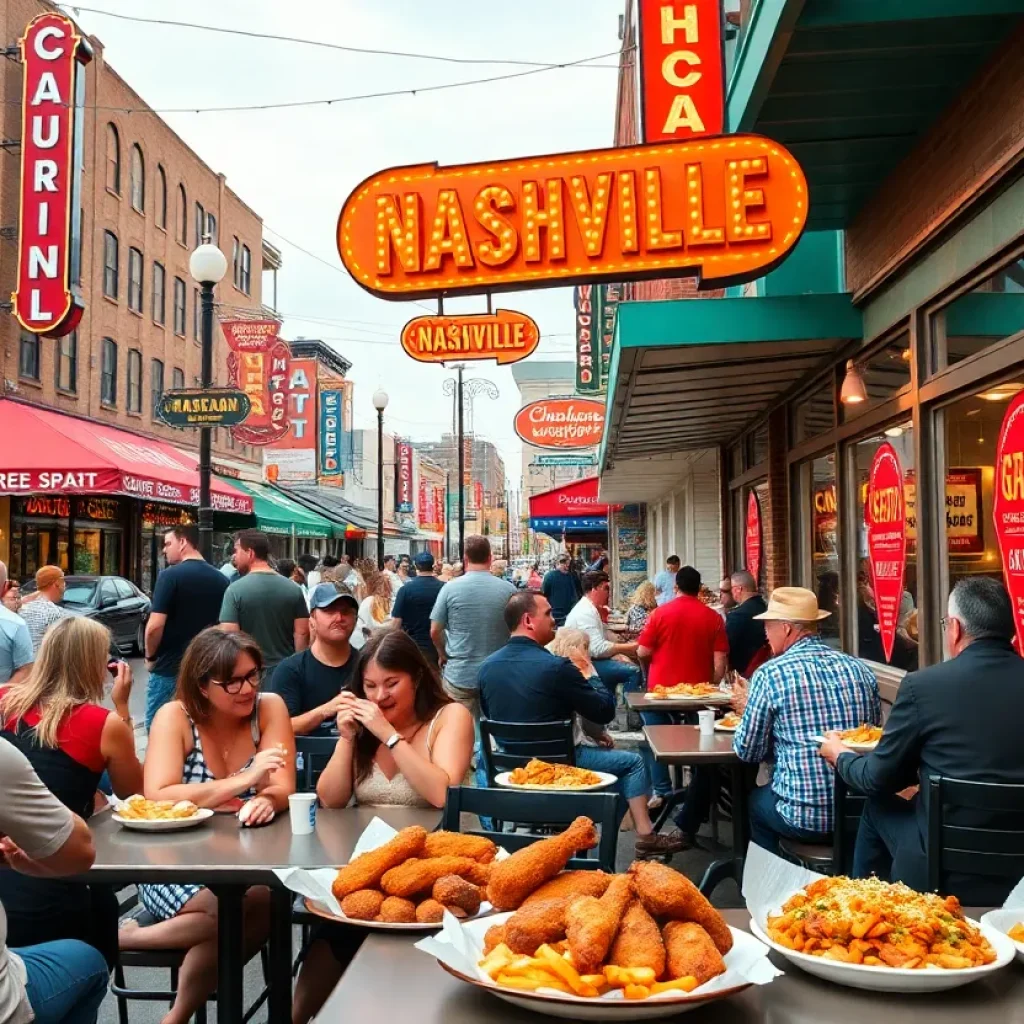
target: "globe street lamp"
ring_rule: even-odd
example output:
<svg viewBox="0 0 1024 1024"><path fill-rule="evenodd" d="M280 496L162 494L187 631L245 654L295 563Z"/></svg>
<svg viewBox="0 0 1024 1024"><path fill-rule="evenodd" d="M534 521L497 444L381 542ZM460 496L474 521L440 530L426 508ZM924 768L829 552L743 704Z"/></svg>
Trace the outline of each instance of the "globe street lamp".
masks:
<svg viewBox="0 0 1024 1024"><path fill-rule="evenodd" d="M372 398L373 404L377 412L378 422L378 456L377 479L378 504L377 529L377 556L378 570L382 571L384 567L384 543L383 524L384 520L383 503L383 467L384 463L383 444L383 414L389 399L387 393L382 389L377 389Z"/></svg>
<svg viewBox="0 0 1024 1024"><path fill-rule="evenodd" d="M227 259L218 247L209 242L209 235L205 235L203 242L191 253L189 266L191 275L201 288L201 388L205 390L212 386L213 360L214 288L223 278L227 269ZM203 425L200 429L200 491L198 521L201 554L207 562L212 561L213 517L211 498L211 428Z"/></svg>

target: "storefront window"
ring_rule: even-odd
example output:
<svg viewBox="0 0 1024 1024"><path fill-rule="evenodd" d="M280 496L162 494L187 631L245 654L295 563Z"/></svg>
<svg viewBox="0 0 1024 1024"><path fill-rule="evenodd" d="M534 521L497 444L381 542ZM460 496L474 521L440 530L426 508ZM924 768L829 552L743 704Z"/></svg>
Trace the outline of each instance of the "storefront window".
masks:
<svg viewBox="0 0 1024 1024"><path fill-rule="evenodd" d="M832 379L828 378L812 393L795 404L792 409L791 432L793 443L797 444L830 431L834 425L834 400Z"/></svg>
<svg viewBox="0 0 1024 1024"><path fill-rule="evenodd" d="M742 444L736 444L729 449L729 476L734 477L739 475L744 471L743 448Z"/></svg>
<svg viewBox="0 0 1024 1024"><path fill-rule="evenodd" d="M750 466L757 466L767 461L768 457L768 426L767 421L753 431L748 440L750 455Z"/></svg>
<svg viewBox="0 0 1024 1024"><path fill-rule="evenodd" d="M849 421L889 399L908 386L911 381L911 358L909 332L903 332L891 342L863 361L855 361L864 383L868 401L842 405L844 420Z"/></svg>
<svg viewBox="0 0 1024 1024"><path fill-rule="evenodd" d="M832 613L831 618L821 621L820 634L837 645L840 632L839 596L838 510L836 496L835 460L833 454L812 460L809 467L810 497L809 522L811 530L810 544L813 587L818 597L819 608Z"/></svg>
<svg viewBox="0 0 1024 1024"><path fill-rule="evenodd" d="M912 422L908 421L889 426L883 433L865 439L853 445L854 481L857 505L857 528L856 627L852 645L854 653L865 659L881 663L886 662L877 625L865 521L865 505L871 465L876 453L883 443L891 444L898 456L903 474L907 531L907 552L903 595L895 644L891 663L897 668L912 670L918 666L917 640L918 636L917 613L917 541L915 466Z"/></svg>

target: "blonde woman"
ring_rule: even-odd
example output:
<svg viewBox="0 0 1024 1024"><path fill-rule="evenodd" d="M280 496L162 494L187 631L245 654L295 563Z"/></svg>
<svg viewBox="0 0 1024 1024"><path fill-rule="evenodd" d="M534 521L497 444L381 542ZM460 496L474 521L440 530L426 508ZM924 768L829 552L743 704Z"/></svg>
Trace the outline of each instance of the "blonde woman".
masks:
<svg viewBox="0 0 1024 1024"><path fill-rule="evenodd" d="M442 563L440 574L438 578L443 582L448 583L453 577L453 565L447 562Z"/></svg>
<svg viewBox="0 0 1024 1024"><path fill-rule="evenodd" d="M633 595L631 603L627 612L626 623L629 633L629 637L635 639L641 632L651 612L657 607L656 592L653 582L645 581L638 586Z"/></svg>
<svg viewBox="0 0 1024 1024"><path fill-rule="evenodd" d="M393 582L386 572L378 572L371 575L367 581L368 596L360 602L356 628L350 640L351 647L359 650L374 632L389 627L392 620L392 610L394 603Z"/></svg>
<svg viewBox="0 0 1024 1024"><path fill-rule="evenodd" d="M0 690L0 742L10 742L24 753L45 785L68 808L86 820L92 815L99 781L107 771L116 795L123 798L143 790L143 771L137 757L128 709L132 678L128 664L109 659L110 634L104 626L88 618L70 616L53 624L44 636L35 662L26 678ZM112 964L117 950L117 904L112 889L0 871L0 897L8 916L8 941L11 946L25 946L62 939L80 939L95 947ZM112 667L114 712L101 707L110 662Z"/></svg>
<svg viewBox="0 0 1024 1024"><path fill-rule="evenodd" d="M596 677L597 673L589 654L590 640L588 635L580 629L560 627L546 650L557 656L565 657L571 660L585 678ZM574 741L575 745L611 747L613 741L604 727L581 717L577 714L574 718Z"/></svg>

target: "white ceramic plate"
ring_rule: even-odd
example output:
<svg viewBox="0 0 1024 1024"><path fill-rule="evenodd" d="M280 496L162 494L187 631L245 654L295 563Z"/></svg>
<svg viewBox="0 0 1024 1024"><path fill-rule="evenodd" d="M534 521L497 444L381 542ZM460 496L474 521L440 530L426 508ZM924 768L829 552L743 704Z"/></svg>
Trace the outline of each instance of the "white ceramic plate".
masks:
<svg viewBox="0 0 1024 1024"><path fill-rule="evenodd" d="M410 922L412 923L368 921L350 918L344 915L336 915L322 902L305 897L303 903L309 912L324 919L370 930L410 932L421 933L439 930L442 926L440 922L436 923ZM489 916L492 909L490 903L482 903L480 912L471 920L475 920Z"/></svg>
<svg viewBox="0 0 1024 1024"><path fill-rule="evenodd" d="M560 792L571 793L600 790L610 787L618 781L618 777L610 773L597 771L593 773L600 776L600 782L583 786L563 786L527 785L512 783L510 779L511 772L503 772L495 775L495 782L498 786L528 791L551 793L556 793Z"/></svg>
<svg viewBox="0 0 1024 1024"><path fill-rule="evenodd" d="M696 705L727 703L732 700L732 695L724 691L717 691L701 697L676 695L670 695L663 697L654 696L650 691L645 695L645 699L655 704L676 703L684 703Z"/></svg>
<svg viewBox="0 0 1024 1024"><path fill-rule="evenodd" d="M191 828L211 818L215 812L209 808L200 808L195 815L188 818L151 820L126 818L119 815L115 809L112 814L112 818L123 827L128 829L147 832L163 832L176 831Z"/></svg>
<svg viewBox="0 0 1024 1024"><path fill-rule="evenodd" d="M981 917L981 923L988 926L1005 935L1009 940L1008 930L1017 924L1024 922L1024 907L1016 909L997 909L988 912ZM1009 939L1015 946L1017 958L1024 961L1024 942Z"/></svg>
<svg viewBox="0 0 1024 1024"><path fill-rule="evenodd" d="M729 725L723 724L720 719L714 724L715 731L729 733L734 733L737 729L739 725Z"/></svg>
<svg viewBox="0 0 1024 1024"><path fill-rule="evenodd" d="M858 752L871 752L877 747L878 741L867 743L861 743L842 740L843 744L851 750ZM814 735L809 738L815 743L820 744L824 743L826 738L821 735Z"/></svg>
<svg viewBox="0 0 1024 1024"><path fill-rule="evenodd" d="M986 976L1004 967L1013 960L1016 950L1013 942L1005 933L989 925L970 922L979 926L997 954L996 962L985 966L961 969L943 969L939 968L909 969L870 966L842 963L788 949L769 938L759 923L751 919L750 926L752 933L764 943L807 973L842 986L878 992L923 993L943 991L963 986Z"/></svg>

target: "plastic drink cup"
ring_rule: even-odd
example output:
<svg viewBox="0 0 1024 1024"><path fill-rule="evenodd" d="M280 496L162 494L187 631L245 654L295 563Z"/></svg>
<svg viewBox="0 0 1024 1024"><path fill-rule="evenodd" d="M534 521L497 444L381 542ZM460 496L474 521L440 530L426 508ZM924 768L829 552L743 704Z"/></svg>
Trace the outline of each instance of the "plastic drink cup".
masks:
<svg viewBox="0 0 1024 1024"><path fill-rule="evenodd" d="M304 835L311 834L315 827L317 804L316 793L297 793L289 795L289 812L292 835Z"/></svg>
<svg viewBox="0 0 1024 1024"><path fill-rule="evenodd" d="M697 712L700 735L712 735L714 731L715 714L714 710L701 710Z"/></svg>

